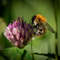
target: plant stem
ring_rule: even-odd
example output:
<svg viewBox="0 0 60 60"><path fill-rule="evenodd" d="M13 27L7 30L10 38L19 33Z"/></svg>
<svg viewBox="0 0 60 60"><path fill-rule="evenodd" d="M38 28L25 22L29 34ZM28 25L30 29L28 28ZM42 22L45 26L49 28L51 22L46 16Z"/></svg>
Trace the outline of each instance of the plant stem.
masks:
<svg viewBox="0 0 60 60"><path fill-rule="evenodd" d="M34 57L32 45L32 38L31 40L31 46L32 56L32 60L34 60Z"/></svg>
<svg viewBox="0 0 60 60"><path fill-rule="evenodd" d="M56 27L55 38L55 49L56 51L55 52L56 56L55 54L55 59L58 60L58 31L57 33L58 29L58 24L57 15L58 7L57 9L58 2L59 1L55 0L54 5L54 9L55 21Z"/></svg>

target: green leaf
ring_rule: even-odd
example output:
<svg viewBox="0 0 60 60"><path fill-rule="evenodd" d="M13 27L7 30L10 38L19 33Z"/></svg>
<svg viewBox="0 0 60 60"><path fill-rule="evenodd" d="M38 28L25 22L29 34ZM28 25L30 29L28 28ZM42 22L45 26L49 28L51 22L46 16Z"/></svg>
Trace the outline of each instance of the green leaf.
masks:
<svg viewBox="0 0 60 60"><path fill-rule="evenodd" d="M27 60L32 60L32 59L31 55L27 52L25 56L25 58L29 59Z"/></svg>
<svg viewBox="0 0 60 60"><path fill-rule="evenodd" d="M11 54L10 52L11 56L11 59L14 60L15 60L16 54L17 56L17 52L16 48L13 48Z"/></svg>
<svg viewBox="0 0 60 60"><path fill-rule="evenodd" d="M26 50L17 48L17 52L21 55L25 54L23 53L25 50L26 53L24 57L24 58L28 60L32 60L32 57L31 56Z"/></svg>
<svg viewBox="0 0 60 60"><path fill-rule="evenodd" d="M21 49L17 48L17 52L20 56L21 54L22 56L24 49Z"/></svg>
<svg viewBox="0 0 60 60"><path fill-rule="evenodd" d="M31 56L26 50L17 48L18 47L13 47L11 48L7 48L3 50L2 51L2 56L6 59L11 60L15 60L15 59L19 53L20 56L19 57L23 58L25 60L32 60L32 57ZM26 53L24 55L24 50Z"/></svg>
<svg viewBox="0 0 60 60"><path fill-rule="evenodd" d="M14 60L17 54L17 52L16 48L12 47L14 48L7 48L2 51L2 52L4 55L5 56L12 60Z"/></svg>

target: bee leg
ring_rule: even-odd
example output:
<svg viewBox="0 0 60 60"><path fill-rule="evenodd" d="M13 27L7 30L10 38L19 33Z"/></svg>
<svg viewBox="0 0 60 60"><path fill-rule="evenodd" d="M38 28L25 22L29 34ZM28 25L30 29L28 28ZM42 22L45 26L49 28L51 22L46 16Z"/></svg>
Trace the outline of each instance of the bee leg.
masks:
<svg viewBox="0 0 60 60"><path fill-rule="evenodd" d="M31 35L34 36L35 36L36 33L35 32Z"/></svg>
<svg viewBox="0 0 60 60"><path fill-rule="evenodd" d="M38 26L40 25L38 24L35 26L31 27L26 31L30 31L29 30L37 27Z"/></svg>
<svg viewBox="0 0 60 60"><path fill-rule="evenodd" d="M31 29L36 28L36 26L32 26L34 27L30 27L27 31L29 31Z"/></svg>
<svg viewBox="0 0 60 60"><path fill-rule="evenodd" d="M36 34L35 31L32 35L33 36L37 35Z"/></svg>

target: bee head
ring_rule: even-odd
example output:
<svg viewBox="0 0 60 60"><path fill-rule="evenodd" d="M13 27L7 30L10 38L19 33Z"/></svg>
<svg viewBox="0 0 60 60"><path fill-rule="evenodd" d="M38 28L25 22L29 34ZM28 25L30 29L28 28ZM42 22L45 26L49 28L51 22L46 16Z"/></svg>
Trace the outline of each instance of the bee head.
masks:
<svg viewBox="0 0 60 60"><path fill-rule="evenodd" d="M36 15L35 15L31 18L32 20L32 24L34 24L34 21L36 17Z"/></svg>

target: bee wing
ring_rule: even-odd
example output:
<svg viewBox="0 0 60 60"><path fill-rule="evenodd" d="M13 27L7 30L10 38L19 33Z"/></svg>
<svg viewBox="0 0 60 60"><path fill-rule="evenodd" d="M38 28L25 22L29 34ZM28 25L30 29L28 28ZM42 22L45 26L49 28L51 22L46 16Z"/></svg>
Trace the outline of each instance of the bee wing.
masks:
<svg viewBox="0 0 60 60"><path fill-rule="evenodd" d="M51 26L46 22L45 24L44 22L44 24L48 30L52 32L52 33L56 33L55 32Z"/></svg>

